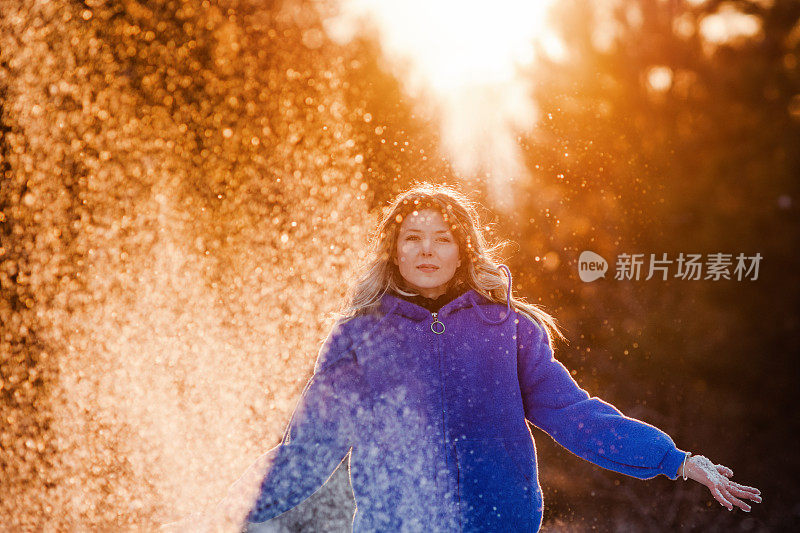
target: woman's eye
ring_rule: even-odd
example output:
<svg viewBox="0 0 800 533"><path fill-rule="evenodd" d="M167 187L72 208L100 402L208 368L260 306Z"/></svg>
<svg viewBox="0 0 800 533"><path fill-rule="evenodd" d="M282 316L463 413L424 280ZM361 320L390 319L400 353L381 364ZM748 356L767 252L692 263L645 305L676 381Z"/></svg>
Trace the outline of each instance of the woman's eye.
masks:
<svg viewBox="0 0 800 533"><path fill-rule="evenodd" d="M419 240L419 236L415 235L408 235L405 239L406 241L415 240ZM445 242L447 243L452 242L451 238L447 237L441 237L438 239L436 239L440 242Z"/></svg>

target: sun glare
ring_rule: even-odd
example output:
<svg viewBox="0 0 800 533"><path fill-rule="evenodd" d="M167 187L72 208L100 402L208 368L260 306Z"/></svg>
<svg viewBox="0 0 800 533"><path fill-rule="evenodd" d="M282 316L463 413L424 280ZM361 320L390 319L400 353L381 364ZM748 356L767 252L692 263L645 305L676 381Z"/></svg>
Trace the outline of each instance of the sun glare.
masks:
<svg viewBox="0 0 800 533"><path fill-rule="evenodd" d="M406 56L433 90L445 92L471 86L506 82L514 78L519 67L529 65L533 59L533 41L541 34L548 2L513 2L506 0L489 5L485 3L445 1L435 2L413 0L406 2L371 2L367 4L370 14L378 19L387 51L396 56Z"/></svg>
<svg viewBox="0 0 800 533"><path fill-rule="evenodd" d="M547 14L553 1L522 1L500 0L492 3L468 1L439 1L410 0L405 2L357 0L342 0L338 15L326 21L326 29L331 37L341 42L349 41L360 31L375 29L388 65L402 81L407 91L425 105L441 120L442 145L455 167L469 178L490 177L491 190L501 207L510 207L510 182L525 175L516 140L520 130L532 128L537 116L530 94L530 80L521 74L535 65L535 46L538 42L549 57L559 59L563 50L555 34L548 31Z"/></svg>

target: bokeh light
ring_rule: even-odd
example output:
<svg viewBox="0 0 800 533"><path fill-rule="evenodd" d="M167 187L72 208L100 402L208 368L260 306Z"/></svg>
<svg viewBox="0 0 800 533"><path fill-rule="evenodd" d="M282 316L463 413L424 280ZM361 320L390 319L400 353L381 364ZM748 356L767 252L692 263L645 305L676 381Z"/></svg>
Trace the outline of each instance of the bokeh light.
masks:
<svg viewBox="0 0 800 533"><path fill-rule="evenodd" d="M255 457L278 441L331 322L322 319L339 304L345 280L362 257L370 223L356 145L343 89L343 64L330 54L323 54L312 36L315 12L299 4L274 12L258 6L233 12L208 3L184 4L176 10L174 3L36 2L4 5L2 18L4 146L2 274L3 390L14 397L2 407L3 493L0 514L9 530L34 529L60 530L154 527L217 499Z"/></svg>

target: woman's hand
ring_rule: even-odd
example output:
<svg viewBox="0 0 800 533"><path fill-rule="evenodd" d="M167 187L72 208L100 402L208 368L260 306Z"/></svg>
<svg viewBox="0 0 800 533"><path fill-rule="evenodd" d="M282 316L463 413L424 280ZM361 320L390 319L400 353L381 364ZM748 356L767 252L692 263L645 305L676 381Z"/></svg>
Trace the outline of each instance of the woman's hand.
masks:
<svg viewBox="0 0 800 533"><path fill-rule="evenodd" d="M201 512L197 512L190 515L179 520L161 525L158 530L159 532L168 533L199 532L208 530L208 517Z"/></svg>
<svg viewBox="0 0 800 533"><path fill-rule="evenodd" d="M225 518L214 512L217 509L213 508L193 513L177 521L163 524L159 527L158 531L162 533L216 533L222 531L239 531L233 525L225 521Z"/></svg>
<svg viewBox="0 0 800 533"><path fill-rule="evenodd" d="M750 506L739 498L746 498L757 503L761 503L760 490L734 482L729 479L733 474L732 470L720 464L716 465L703 455L693 455L687 459L684 466L686 476L707 486L716 500L731 512L734 505L747 512L751 510ZM683 471L679 469L679 476L683 475Z"/></svg>
<svg viewBox="0 0 800 533"><path fill-rule="evenodd" d="M226 497L221 501L206 508L202 511L193 513L177 521L160 525L158 531L164 533L215 533L229 531L240 531L245 517L249 509L236 500Z"/></svg>

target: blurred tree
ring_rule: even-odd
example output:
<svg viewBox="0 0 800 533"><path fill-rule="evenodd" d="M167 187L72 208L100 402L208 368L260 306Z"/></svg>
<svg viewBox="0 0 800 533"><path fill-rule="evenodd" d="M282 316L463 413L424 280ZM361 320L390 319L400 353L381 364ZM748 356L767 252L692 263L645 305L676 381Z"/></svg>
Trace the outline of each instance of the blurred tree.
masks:
<svg viewBox="0 0 800 533"><path fill-rule="evenodd" d="M678 444L734 466L751 464L756 451L764 464L747 466L750 473L768 471L764 450L781 446L780 438L798 427L783 417L796 400L798 337L800 325L796 304L800 292L797 203L800 171L800 118L797 114L799 5L795 2L620 2L595 4L578 0L559 4L556 18L567 49L565 60L543 59L533 74L543 121L525 140L529 168L535 179L526 192L529 225L522 217L508 223L527 247L519 259L522 270L534 255L554 260L550 268L531 274L536 294L565 320L573 343L563 357L591 391L618 402L625 412L642 417L672 434ZM612 279L617 253L643 253L648 265L650 253L674 260L681 253L762 255L758 281L702 281L646 279L646 268L638 282ZM750 37L738 36L729 29L729 40L711 43L702 31L721 10L737 10L760 29ZM587 285L577 280L577 257L582 250L594 250L610 262L607 278ZM664 517L661 498L653 498L643 516ZM784 426L753 443L757 428ZM684 521L699 504L690 499L680 515ZM715 433L726 432L726 447L715 449ZM777 527L790 517L773 517Z"/></svg>

